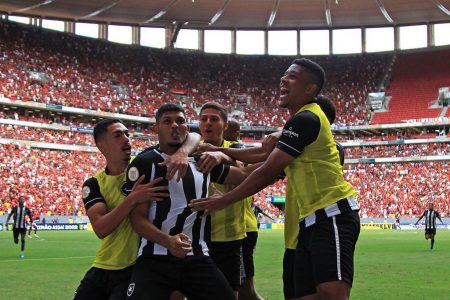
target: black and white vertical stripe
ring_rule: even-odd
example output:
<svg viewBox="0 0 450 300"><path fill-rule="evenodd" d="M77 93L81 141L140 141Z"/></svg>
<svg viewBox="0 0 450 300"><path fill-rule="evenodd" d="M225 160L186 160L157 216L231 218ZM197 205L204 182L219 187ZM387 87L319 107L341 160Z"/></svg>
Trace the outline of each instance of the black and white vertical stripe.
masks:
<svg viewBox="0 0 450 300"><path fill-rule="evenodd" d="M27 214L27 210L28 210L25 206L21 207L19 206L17 206L13 208L14 219L13 228L24 229L22 228L27 228L26 225L26 221L25 217Z"/></svg>
<svg viewBox="0 0 450 300"><path fill-rule="evenodd" d="M430 210L426 209L424 213L425 221L425 228L428 229L436 229L436 218L440 216L439 215L435 210Z"/></svg>
<svg viewBox="0 0 450 300"><path fill-rule="evenodd" d="M158 229L172 236L181 233L186 234L192 241L192 246L193 250L187 254L189 256L208 255L209 251L207 245L210 239L210 217L201 218L202 212L192 212L188 205L191 200L208 196L208 188L210 181L210 175L201 173L195 166L195 160L191 157L186 175L179 182L174 179L163 182L168 185L170 196L162 201L155 202L151 202L148 213L148 217ZM170 252L163 246L146 239L142 237L138 255L139 256L166 255L171 256ZM153 151L158 155L153 157L151 166L146 167L151 170L149 176L150 181L156 178L165 176L167 169L165 166L159 166L158 163L163 161L168 156L155 150Z"/></svg>

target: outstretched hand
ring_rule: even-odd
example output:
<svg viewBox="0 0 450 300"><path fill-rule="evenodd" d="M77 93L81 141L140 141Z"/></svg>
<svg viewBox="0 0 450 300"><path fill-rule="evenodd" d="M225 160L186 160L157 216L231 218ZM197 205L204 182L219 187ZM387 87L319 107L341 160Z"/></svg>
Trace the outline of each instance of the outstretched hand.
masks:
<svg viewBox="0 0 450 300"><path fill-rule="evenodd" d="M196 154L200 154L204 152L215 151L219 151L219 147L213 145L209 143L205 143L198 145L196 150L195 153Z"/></svg>
<svg viewBox="0 0 450 300"><path fill-rule="evenodd" d="M226 201L223 193L216 189L216 188L213 184L213 195L206 198L202 198L191 200L188 206L190 207L192 211L203 211L202 217L205 217L211 213L223 209L230 204Z"/></svg>
<svg viewBox="0 0 450 300"><path fill-rule="evenodd" d="M222 161L223 154L220 152L203 152L200 157L200 158L196 164L198 169L203 173L207 173L211 172L213 168L220 164Z"/></svg>
<svg viewBox="0 0 450 300"><path fill-rule="evenodd" d="M168 186L155 186L164 179L160 177L146 184L142 184L142 183L146 175L141 175L138 179L133 186L132 190L130 194L134 197L136 205L139 204L151 201L160 201L169 196L168 190Z"/></svg>

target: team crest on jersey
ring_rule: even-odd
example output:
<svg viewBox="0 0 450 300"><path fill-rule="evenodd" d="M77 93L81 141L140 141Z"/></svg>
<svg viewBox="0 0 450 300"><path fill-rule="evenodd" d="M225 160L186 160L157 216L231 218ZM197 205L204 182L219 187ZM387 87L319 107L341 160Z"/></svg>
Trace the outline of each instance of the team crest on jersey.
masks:
<svg viewBox="0 0 450 300"><path fill-rule="evenodd" d="M130 283L127 289L127 296L131 296L133 294L135 287L135 283Z"/></svg>
<svg viewBox="0 0 450 300"><path fill-rule="evenodd" d="M82 198L85 199L89 196L90 192L91 192L89 186L84 186L82 189Z"/></svg>
<svg viewBox="0 0 450 300"><path fill-rule="evenodd" d="M137 168L135 167L131 167L128 172L128 178L132 181L136 181L139 177L139 172Z"/></svg>

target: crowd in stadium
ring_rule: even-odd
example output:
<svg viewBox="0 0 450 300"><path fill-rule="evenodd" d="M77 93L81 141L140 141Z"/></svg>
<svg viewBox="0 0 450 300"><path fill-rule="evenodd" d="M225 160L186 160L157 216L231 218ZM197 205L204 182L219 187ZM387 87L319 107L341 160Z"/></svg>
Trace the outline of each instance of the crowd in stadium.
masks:
<svg viewBox="0 0 450 300"><path fill-rule="evenodd" d="M345 149L346 158L358 158L381 157L401 157L418 156L441 155L450 155L450 144L446 143L429 143L425 144L413 144L391 145L374 146L358 147L350 147Z"/></svg>
<svg viewBox="0 0 450 300"><path fill-rule="evenodd" d="M14 100L31 101L111 112L153 117L157 107L166 102L182 102L191 120L198 120L196 108L211 100L219 102L228 108L234 119L245 125L281 126L287 117L286 112L277 108L277 99L279 78L292 59L287 57L242 57L171 52L119 45L46 31L36 34L37 28L25 29L18 25L2 23L0 34L0 96ZM0 213L6 213L19 194L26 197L27 203L36 215L76 215L85 213L79 193L81 182L104 167L100 154L75 151L52 151L9 144L1 146L0 154L0 188L4 192L0 204ZM435 201L437 209L445 216L450 207L450 189L448 185L449 162L438 161L423 163L363 164L345 166L345 176L360 192L361 217L385 217L395 215L414 217L421 213L429 200ZM335 102L338 113L336 123L347 125L364 124L367 120L366 95L378 86L384 77L391 55L374 54L370 55L314 58L327 70L328 83L324 93ZM90 134L42 129L0 123L1 138L89 146L95 145ZM449 155L449 143L430 143L346 148L346 158L442 155ZM67 116L40 112L21 114L14 112L0 111L0 118L79 127L91 127L96 122L80 123ZM282 218L282 211L264 199L266 195L285 195L285 185L280 181L254 196L255 203L273 218ZM135 138L132 142L137 152L151 144L148 140ZM351 139L378 140L391 140L400 137L394 136L353 137ZM436 137L436 132L431 134L405 135L399 138L427 138ZM149 130L139 128L131 131L149 134Z"/></svg>
<svg viewBox="0 0 450 300"><path fill-rule="evenodd" d="M18 193L23 194L27 199L31 209L37 214L46 214L75 215L84 213L80 195L72 192L80 189L80 183L90 174L94 174L105 165L99 154L75 151L55 151L32 148L10 144L1 147L0 176L5 179L0 184L4 194L0 206L0 212L6 213L11 204L17 200ZM348 180L355 185L360 195L361 215L369 217L387 217L393 215L399 215L407 217L413 217L423 210L428 200L432 200L436 202L439 209L445 216L450 207L450 191L448 186L449 162L435 161L437 162L417 163L368 164L347 165L345 175ZM285 184L280 181L255 195L255 204L259 206L269 215L274 218L282 217L278 208L265 200L265 195L285 195Z"/></svg>
<svg viewBox="0 0 450 300"><path fill-rule="evenodd" d="M450 188L448 183L450 163L447 161L437 161L433 162L401 163L377 164L369 164L345 165L345 176L358 190L360 197L358 198L361 208L360 213L361 217L389 217L398 216L414 218L422 213L430 201L435 202L435 207L443 216L447 216L450 209Z"/></svg>
<svg viewBox="0 0 450 300"><path fill-rule="evenodd" d="M37 29L24 29L17 25L8 23L3 25L0 34L0 94L7 98L51 104L86 108L97 110L146 116L154 116L155 108L166 102L176 101L176 94L186 95L187 100L183 102L191 119L196 120L198 115L194 109L211 100L221 103L231 111L244 112L235 116L242 124L253 125L282 126L287 112L277 109L277 100L279 79L292 59L288 57L240 57L186 53L168 53L163 51L125 46L51 32L42 31L39 35L35 34ZM367 118L366 99L367 93L375 90L384 77L390 55L371 55L344 57L316 57L317 61L324 67L328 75L328 83L324 93L335 101L339 113L336 124L363 124Z"/></svg>

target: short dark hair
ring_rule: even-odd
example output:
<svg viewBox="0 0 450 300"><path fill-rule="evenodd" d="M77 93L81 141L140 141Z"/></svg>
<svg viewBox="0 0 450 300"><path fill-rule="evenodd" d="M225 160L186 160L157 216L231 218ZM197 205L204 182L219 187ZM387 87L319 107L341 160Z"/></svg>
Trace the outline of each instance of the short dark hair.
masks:
<svg viewBox="0 0 450 300"><path fill-rule="evenodd" d="M180 106L176 104L170 103L168 103L163 105L157 110L155 118L156 119L156 123L158 123L160 119L165 112L169 112L173 111L177 112L181 112L186 116L185 110Z"/></svg>
<svg viewBox="0 0 450 300"><path fill-rule="evenodd" d="M234 127L236 130L240 130L240 125L238 121L234 119L229 119L228 122L228 128L230 128L230 129Z"/></svg>
<svg viewBox="0 0 450 300"><path fill-rule="evenodd" d="M330 125L334 123L336 116L336 107L334 103L326 96L322 95L319 95L315 98L317 98L317 102L328 119L330 123Z"/></svg>
<svg viewBox="0 0 450 300"><path fill-rule="evenodd" d="M318 86L318 91L317 89L316 95L320 93L325 83L326 79L326 77L324 69L317 63L311 60L305 58L301 58L299 59L295 59L292 63L292 64L296 64L303 67L307 72L309 75L311 81Z"/></svg>
<svg viewBox="0 0 450 300"><path fill-rule="evenodd" d="M111 125L116 123L120 123L123 124L121 120L117 119L106 119L99 121L94 127L93 134L95 143L97 143L103 138L107 131L107 128Z"/></svg>
<svg viewBox="0 0 450 300"><path fill-rule="evenodd" d="M209 108L214 109L219 111L222 118L224 122L227 122L228 117L228 113L226 109L221 104L214 102L207 102L201 107L200 114L201 117L202 111Z"/></svg>

